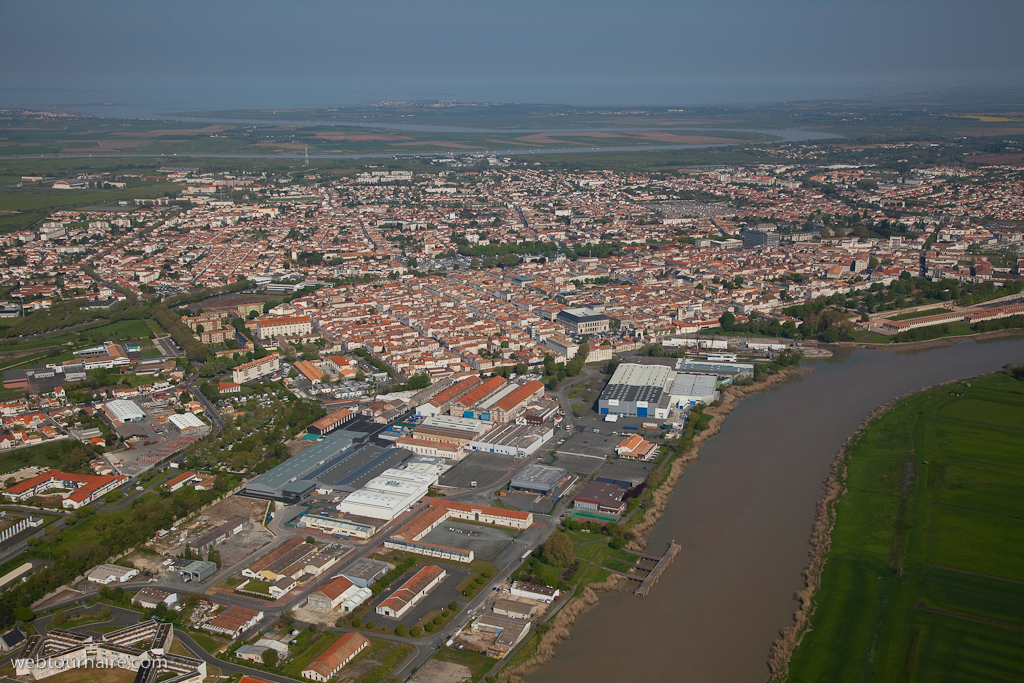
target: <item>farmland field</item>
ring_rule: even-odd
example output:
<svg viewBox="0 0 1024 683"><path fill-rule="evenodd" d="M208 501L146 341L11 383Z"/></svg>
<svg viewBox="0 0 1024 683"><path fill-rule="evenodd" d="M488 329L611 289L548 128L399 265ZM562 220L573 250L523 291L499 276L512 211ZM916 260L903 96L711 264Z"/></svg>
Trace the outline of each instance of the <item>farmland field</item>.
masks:
<svg viewBox="0 0 1024 683"><path fill-rule="evenodd" d="M836 505L837 520L808 632L793 655L788 681L1020 681L1024 675L1024 421L1024 383L1005 373L939 387L907 399L870 426L848 456L847 492Z"/></svg>

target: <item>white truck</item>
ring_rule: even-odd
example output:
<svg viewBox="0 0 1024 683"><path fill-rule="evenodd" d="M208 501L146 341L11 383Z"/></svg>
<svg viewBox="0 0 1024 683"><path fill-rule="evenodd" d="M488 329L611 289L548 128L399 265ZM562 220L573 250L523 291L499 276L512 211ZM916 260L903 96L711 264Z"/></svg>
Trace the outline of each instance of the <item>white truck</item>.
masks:
<svg viewBox="0 0 1024 683"><path fill-rule="evenodd" d="M613 414L609 414L604 417L604 421L607 422L613 423L617 422L618 416L618 415Z"/></svg>

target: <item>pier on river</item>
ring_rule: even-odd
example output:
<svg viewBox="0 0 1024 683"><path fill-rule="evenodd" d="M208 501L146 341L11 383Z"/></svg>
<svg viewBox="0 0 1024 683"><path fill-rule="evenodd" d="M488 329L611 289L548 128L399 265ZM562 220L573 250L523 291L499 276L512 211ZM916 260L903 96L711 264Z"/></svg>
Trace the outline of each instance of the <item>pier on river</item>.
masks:
<svg viewBox="0 0 1024 683"><path fill-rule="evenodd" d="M681 549L680 545L672 541L668 549L661 558L657 558L642 556L640 561L645 560L656 563L652 570L650 570L648 575L634 592L637 597L646 597L653 586L658 580L662 574L672 562Z"/></svg>

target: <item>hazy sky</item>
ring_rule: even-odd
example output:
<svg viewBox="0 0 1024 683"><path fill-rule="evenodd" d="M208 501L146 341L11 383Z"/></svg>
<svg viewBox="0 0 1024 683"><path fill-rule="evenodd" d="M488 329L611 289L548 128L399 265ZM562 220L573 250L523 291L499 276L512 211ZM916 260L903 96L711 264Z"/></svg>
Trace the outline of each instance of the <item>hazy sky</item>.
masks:
<svg viewBox="0 0 1024 683"><path fill-rule="evenodd" d="M1013 0L847 0L740 0L641 2L590 0L584 2L468 0L263 1L259 0L149 1L0 1L0 107L112 101L161 107L340 106L381 101L446 98L464 101L535 102L604 105L645 105L775 101L803 98L825 98L885 90L946 86L1024 85L1024 2Z"/></svg>

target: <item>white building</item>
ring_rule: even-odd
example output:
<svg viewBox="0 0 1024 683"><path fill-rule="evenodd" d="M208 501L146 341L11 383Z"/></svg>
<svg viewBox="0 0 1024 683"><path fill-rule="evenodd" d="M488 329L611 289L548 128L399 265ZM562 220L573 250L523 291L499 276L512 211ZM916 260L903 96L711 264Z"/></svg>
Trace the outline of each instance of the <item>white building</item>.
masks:
<svg viewBox="0 0 1024 683"><path fill-rule="evenodd" d="M180 432L184 433L206 428L208 426L197 416L193 412L189 412L182 414L173 414L168 418L172 425Z"/></svg>
<svg viewBox="0 0 1024 683"><path fill-rule="evenodd" d="M281 316L268 316L256 318L256 332L261 342L279 336L308 335L312 333L312 322L307 316L301 315L293 316L289 315Z"/></svg>
<svg viewBox="0 0 1024 683"><path fill-rule="evenodd" d="M121 399L106 402L105 407L109 414L120 423L129 423L140 422L145 419L145 413L132 401Z"/></svg>
<svg viewBox="0 0 1024 683"><path fill-rule="evenodd" d="M435 565L429 565L424 567L375 608L378 615L400 619L414 606L424 598L435 587L446 578L447 574L445 570Z"/></svg>
<svg viewBox="0 0 1024 683"><path fill-rule="evenodd" d="M112 564L101 564L90 571L86 576L87 580L98 584L107 585L111 583L125 583L139 574L139 570Z"/></svg>
<svg viewBox="0 0 1024 683"><path fill-rule="evenodd" d="M263 358L252 361L236 367L232 371L232 381L239 384L257 379L264 376L272 374L280 369L279 354L274 353Z"/></svg>
<svg viewBox="0 0 1024 683"><path fill-rule="evenodd" d="M345 514L375 519L392 520L414 503L425 496L430 486L437 483L437 476L432 474L394 469L389 469L370 481L362 488L352 493L343 501L337 505L337 509Z"/></svg>

